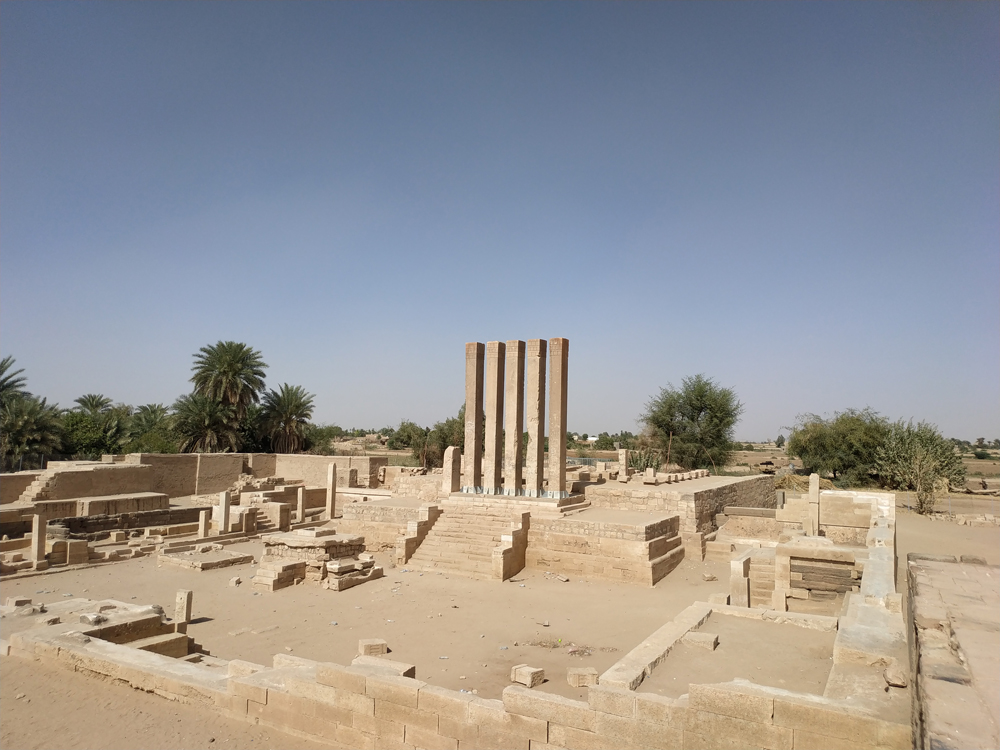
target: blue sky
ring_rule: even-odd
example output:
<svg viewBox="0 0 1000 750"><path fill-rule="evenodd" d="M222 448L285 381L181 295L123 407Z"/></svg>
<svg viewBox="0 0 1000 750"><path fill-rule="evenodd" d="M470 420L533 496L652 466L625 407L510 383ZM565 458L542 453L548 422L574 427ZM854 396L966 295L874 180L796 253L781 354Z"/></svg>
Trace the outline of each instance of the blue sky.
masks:
<svg viewBox="0 0 1000 750"><path fill-rule="evenodd" d="M427 425L454 414L462 403L465 341L569 337L569 426L581 432L630 430L658 388L701 372L736 391L745 407L739 439L771 439L802 414L869 406L890 417L930 420L952 437L1000 436L1000 3L40 3L11 0L0 4L0 345L26 370L31 390L63 405L90 391L128 403L169 402L188 390L192 354L205 344L232 338L255 346L269 363L268 384L297 383L316 395L316 420L348 426L382 426L407 418Z"/></svg>

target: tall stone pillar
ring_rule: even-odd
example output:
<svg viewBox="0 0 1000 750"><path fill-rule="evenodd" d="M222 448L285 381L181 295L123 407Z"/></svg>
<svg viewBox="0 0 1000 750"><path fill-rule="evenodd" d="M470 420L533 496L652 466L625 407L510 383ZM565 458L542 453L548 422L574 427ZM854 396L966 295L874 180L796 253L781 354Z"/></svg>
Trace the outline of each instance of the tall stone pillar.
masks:
<svg viewBox="0 0 1000 750"><path fill-rule="evenodd" d="M301 486L297 488L297 498L296 521L297 523L301 523L305 521L305 508L304 487Z"/></svg>
<svg viewBox="0 0 1000 750"><path fill-rule="evenodd" d="M335 515L336 507L337 465L333 463L328 464L326 495L325 514L325 520L332 521Z"/></svg>
<svg viewBox="0 0 1000 750"><path fill-rule="evenodd" d="M462 492L476 493L481 491L483 484L482 478L483 416L483 391L485 346L481 343L466 343L466 377L464 471Z"/></svg>
<svg viewBox="0 0 1000 750"><path fill-rule="evenodd" d="M229 491L223 491L219 493L219 530L220 534L226 534L230 532L230 509L231 499Z"/></svg>
<svg viewBox="0 0 1000 750"><path fill-rule="evenodd" d="M175 604L174 621L177 623L189 623L192 617L193 597L193 591L189 590L178 590L175 599Z"/></svg>
<svg viewBox="0 0 1000 750"><path fill-rule="evenodd" d="M443 460L443 467L442 492L446 496L453 492L459 492L461 485L461 452L456 446L450 446L445 449Z"/></svg>
<svg viewBox="0 0 1000 750"><path fill-rule="evenodd" d="M46 557L47 523L46 518L39 514L34 514L32 518L32 536L30 548L31 557L31 561L35 570L45 570L49 566Z"/></svg>
<svg viewBox="0 0 1000 750"><path fill-rule="evenodd" d="M504 399L504 370L506 346L503 342L493 341L487 343L484 399L485 419L486 423L483 460L483 493L488 494L502 494L503 403Z"/></svg>
<svg viewBox="0 0 1000 750"><path fill-rule="evenodd" d="M566 489L567 419L567 376L569 345L568 338L554 338L549 340L550 361L549 382L549 463L548 497L563 498L569 496Z"/></svg>
<svg viewBox="0 0 1000 750"><path fill-rule="evenodd" d="M210 524L210 517L211 511L207 510L203 510L199 514L198 538L206 538L209 536Z"/></svg>
<svg viewBox="0 0 1000 750"><path fill-rule="evenodd" d="M504 484L503 495L518 495L522 493L523 422L525 355L525 342L516 340L506 342L505 395L505 405Z"/></svg>
<svg viewBox="0 0 1000 750"><path fill-rule="evenodd" d="M526 353L526 377L524 417L528 440L526 448L525 484L524 495L530 497L540 497L543 492L543 483L545 398L546 362L547 342L542 339L532 339L527 342Z"/></svg>

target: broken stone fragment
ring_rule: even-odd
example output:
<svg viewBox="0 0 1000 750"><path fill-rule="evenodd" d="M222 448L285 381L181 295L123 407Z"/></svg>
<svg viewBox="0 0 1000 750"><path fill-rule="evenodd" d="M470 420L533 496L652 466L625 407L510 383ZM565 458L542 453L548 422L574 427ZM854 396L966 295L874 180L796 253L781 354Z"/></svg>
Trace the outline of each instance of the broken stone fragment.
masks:
<svg viewBox="0 0 1000 750"><path fill-rule="evenodd" d="M893 664L884 669L883 676L887 685L892 687L905 688L908 684L908 678L906 673L899 664Z"/></svg>

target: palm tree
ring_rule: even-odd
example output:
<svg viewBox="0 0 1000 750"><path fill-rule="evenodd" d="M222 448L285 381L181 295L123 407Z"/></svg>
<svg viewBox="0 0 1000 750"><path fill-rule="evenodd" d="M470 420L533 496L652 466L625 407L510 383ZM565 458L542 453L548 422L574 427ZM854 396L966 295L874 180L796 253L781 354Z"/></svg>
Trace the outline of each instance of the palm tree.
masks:
<svg viewBox="0 0 1000 750"><path fill-rule="evenodd" d="M179 397L173 406L176 421L175 428L181 439L179 448L183 452L216 452L235 451L237 444L237 433L232 408L204 395L196 393Z"/></svg>
<svg viewBox="0 0 1000 750"><path fill-rule="evenodd" d="M272 450L277 453L292 453L301 450L305 444L305 427L311 418L313 410L313 395L308 393L300 386L291 386L285 383L277 391L271 390L266 393L263 400L264 414L264 429L271 439Z"/></svg>
<svg viewBox="0 0 1000 750"><path fill-rule="evenodd" d="M106 411L113 405L113 400L101 394L85 394L74 401L80 410L88 413L94 416Z"/></svg>
<svg viewBox="0 0 1000 750"><path fill-rule="evenodd" d="M0 451L4 464L12 468L17 461L25 455L35 453L55 453L61 448L61 438L60 411L57 405L47 405L46 399L29 396L15 396L0 407Z"/></svg>
<svg viewBox="0 0 1000 750"><path fill-rule="evenodd" d="M169 409L162 404L155 403L142 405L137 408L132 416L131 435L140 436L165 427L169 421Z"/></svg>
<svg viewBox="0 0 1000 750"><path fill-rule="evenodd" d="M220 341L213 345L202 347L194 358L195 363L191 380L194 385L194 392L232 408L236 421L242 420L249 405L257 402L264 387L264 371L267 367L259 352L242 343L230 341Z"/></svg>
<svg viewBox="0 0 1000 750"><path fill-rule="evenodd" d="M27 393L24 388L27 378L19 376L25 371L20 369L10 372L15 360L12 356L7 356L0 360L0 406L5 405L10 400L19 396L26 396Z"/></svg>

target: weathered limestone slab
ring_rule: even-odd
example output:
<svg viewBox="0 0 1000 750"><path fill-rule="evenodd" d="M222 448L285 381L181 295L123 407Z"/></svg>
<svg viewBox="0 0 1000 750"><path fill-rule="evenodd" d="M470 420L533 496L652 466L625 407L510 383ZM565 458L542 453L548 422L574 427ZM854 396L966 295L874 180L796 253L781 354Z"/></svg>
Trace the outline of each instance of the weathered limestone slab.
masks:
<svg viewBox="0 0 1000 750"><path fill-rule="evenodd" d="M328 521L332 520L335 516L336 512L336 503L338 472L338 466L334 463L330 463L327 468L326 495L324 515L324 519Z"/></svg>
<svg viewBox="0 0 1000 750"><path fill-rule="evenodd" d="M528 433L528 443L526 448L525 483L524 494L529 497L540 497L543 492L543 479L545 407L545 393L547 346L546 340L532 339L527 342L526 353L525 426Z"/></svg>
<svg viewBox="0 0 1000 750"><path fill-rule="evenodd" d="M568 369L569 340L564 338L551 338L549 342L550 359L549 386L549 464L548 497L563 498L568 496L566 485Z"/></svg>
<svg viewBox="0 0 1000 750"><path fill-rule="evenodd" d="M174 617L175 623L189 623L192 615L193 599L193 591L189 590L178 590L175 602L175 612Z"/></svg>
<svg viewBox="0 0 1000 750"><path fill-rule="evenodd" d="M504 494L514 496L522 494L523 422L524 402L525 342L517 340L506 341L505 390L504 398L505 410L504 422L505 430L504 461Z"/></svg>
<svg viewBox="0 0 1000 750"><path fill-rule="evenodd" d="M471 493L480 493L482 489L483 408L484 402L484 370L485 346L481 343L466 343L465 420L465 440L463 486L461 491Z"/></svg>

